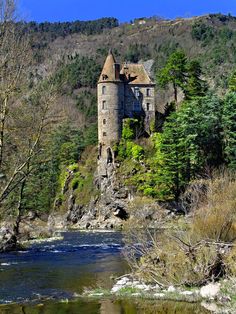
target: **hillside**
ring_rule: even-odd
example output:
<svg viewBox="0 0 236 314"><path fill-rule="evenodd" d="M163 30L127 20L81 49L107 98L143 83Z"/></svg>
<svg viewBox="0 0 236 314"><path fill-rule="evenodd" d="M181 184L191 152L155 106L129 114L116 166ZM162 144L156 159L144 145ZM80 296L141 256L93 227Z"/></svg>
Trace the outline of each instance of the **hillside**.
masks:
<svg viewBox="0 0 236 314"><path fill-rule="evenodd" d="M52 72L66 62L70 62L68 57L77 55L91 57L101 66L109 48L113 49L118 61L125 61L137 62L140 60L153 60L153 77L165 63L168 57L175 49L179 48L183 50L189 58L195 58L199 60L204 71L205 76L208 80L211 86L216 88L221 94L227 86L227 79L236 63L236 46L235 42L236 34L236 18L229 16L225 16L218 14L184 19L168 20L146 19L146 24L141 25L137 22L133 24L124 24L108 29L105 28L98 33L88 35L84 32L80 32L58 36L56 27L52 27L54 30L53 36L48 36L48 32L41 30L33 33L34 40L40 41L44 40L44 47L35 47L39 62L38 71L38 75L45 76L48 72ZM158 109L162 112L164 104L168 101L169 94L159 90L157 97Z"/></svg>

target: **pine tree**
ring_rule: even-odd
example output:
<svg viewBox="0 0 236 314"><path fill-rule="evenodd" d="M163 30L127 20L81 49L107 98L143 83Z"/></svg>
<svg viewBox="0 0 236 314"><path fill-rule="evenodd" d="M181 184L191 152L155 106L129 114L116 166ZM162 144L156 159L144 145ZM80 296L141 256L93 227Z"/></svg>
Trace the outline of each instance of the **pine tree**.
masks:
<svg viewBox="0 0 236 314"><path fill-rule="evenodd" d="M174 91L174 99L177 104L178 100L178 88L183 88L186 82L187 74L186 72L187 68L187 60L186 56L184 52L179 50L175 52L169 57L169 58L165 66L161 71L157 78L158 82L161 87L165 87L169 84L172 84Z"/></svg>
<svg viewBox="0 0 236 314"><path fill-rule="evenodd" d="M206 82L202 79L201 78L202 74L202 70L199 62L195 60L188 62L187 69L187 79L186 84L184 88L185 99L187 100L191 100L195 97L201 97L205 96L207 90L207 86Z"/></svg>

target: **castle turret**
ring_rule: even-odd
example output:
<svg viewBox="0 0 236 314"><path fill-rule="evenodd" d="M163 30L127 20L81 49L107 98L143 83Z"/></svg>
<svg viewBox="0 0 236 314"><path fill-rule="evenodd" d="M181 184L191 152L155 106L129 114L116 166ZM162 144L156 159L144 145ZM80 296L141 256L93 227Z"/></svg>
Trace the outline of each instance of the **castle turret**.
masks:
<svg viewBox="0 0 236 314"><path fill-rule="evenodd" d="M122 120L123 116L124 108L124 83L120 79L120 64L117 64L113 55L110 50L107 57L101 74L99 79L97 88L98 96L98 135L99 145L98 168L98 174L101 176L106 176L107 172L107 166L113 164L114 159L113 148L114 144L118 142L121 137Z"/></svg>

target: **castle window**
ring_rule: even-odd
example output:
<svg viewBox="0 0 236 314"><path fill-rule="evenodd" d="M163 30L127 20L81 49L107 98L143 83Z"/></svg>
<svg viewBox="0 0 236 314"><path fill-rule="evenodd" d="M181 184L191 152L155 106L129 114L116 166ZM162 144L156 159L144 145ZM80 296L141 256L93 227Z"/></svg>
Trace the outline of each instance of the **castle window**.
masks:
<svg viewBox="0 0 236 314"><path fill-rule="evenodd" d="M103 101L102 102L102 108L103 110L107 109L107 105L105 100Z"/></svg>
<svg viewBox="0 0 236 314"><path fill-rule="evenodd" d="M112 153L111 148L108 148L107 151L107 164L114 162L113 161Z"/></svg>
<svg viewBox="0 0 236 314"><path fill-rule="evenodd" d="M149 97L151 96L151 91L148 87L146 90L146 96Z"/></svg>
<svg viewBox="0 0 236 314"><path fill-rule="evenodd" d="M106 93L106 86L102 86L102 94L105 95Z"/></svg>
<svg viewBox="0 0 236 314"><path fill-rule="evenodd" d="M103 119L103 125L106 125L106 119Z"/></svg>
<svg viewBox="0 0 236 314"><path fill-rule="evenodd" d="M140 95L139 87L135 87L134 90L135 97L138 98Z"/></svg>
<svg viewBox="0 0 236 314"><path fill-rule="evenodd" d="M103 135L104 137L108 135L107 134L106 132L103 132Z"/></svg>
<svg viewBox="0 0 236 314"><path fill-rule="evenodd" d="M147 103L146 106L146 110L149 111L150 111L150 103Z"/></svg>

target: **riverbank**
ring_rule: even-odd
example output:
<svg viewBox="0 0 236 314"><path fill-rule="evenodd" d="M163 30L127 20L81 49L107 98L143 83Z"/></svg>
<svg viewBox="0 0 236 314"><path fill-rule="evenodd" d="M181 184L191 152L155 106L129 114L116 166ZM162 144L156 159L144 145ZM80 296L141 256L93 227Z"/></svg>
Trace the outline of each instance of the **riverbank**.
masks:
<svg viewBox="0 0 236 314"><path fill-rule="evenodd" d="M236 279L226 279L216 283L210 283L200 288L194 287L190 288L186 287L178 287L170 286L165 289L161 288L158 284L146 284L134 279L131 275L129 276L125 275L118 280L112 288L111 290L97 289L90 291L84 291L83 297L94 299L106 297L110 298L138 300L147 300L155 302L172 302L194 304L200 304L202 308L203 308L211 313L228 314L236 313L236 304L235 293Z"/></svg>

